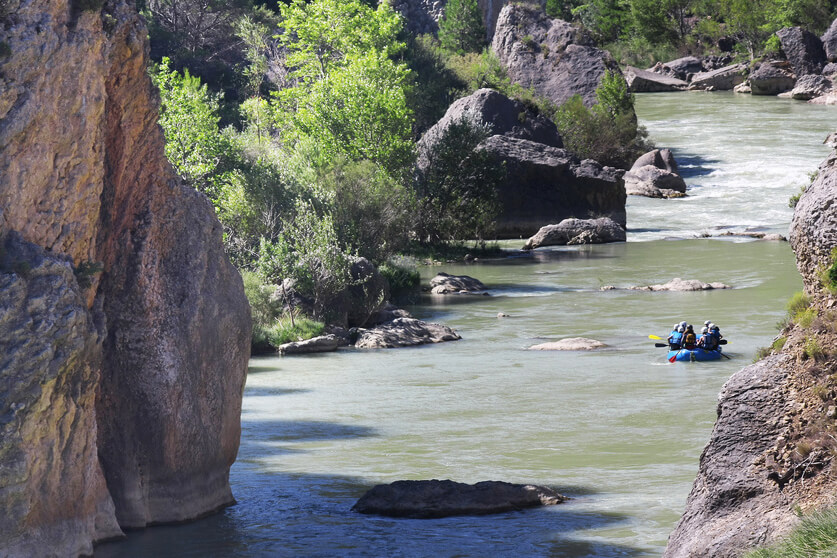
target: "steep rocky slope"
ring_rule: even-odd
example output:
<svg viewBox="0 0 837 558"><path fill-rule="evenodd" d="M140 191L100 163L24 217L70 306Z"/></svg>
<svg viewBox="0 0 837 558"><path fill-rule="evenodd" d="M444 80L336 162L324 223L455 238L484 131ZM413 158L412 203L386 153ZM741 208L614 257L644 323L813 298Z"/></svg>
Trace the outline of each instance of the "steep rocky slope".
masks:
<svg viewBox="0 0 837 558"><path fill-rule="evenodd" d="M239 442L241 397L249 352L249 311L239 275L224 255L220 227L206 198L180 183L164 156L162 134L157 122L158 100L146 72L148 34L131 1L113 0L98 3L75 0L6 0L0 8L0 106L0 394L0 555L71 555L90 552L93 541L121 534L122 528L193 518L233 502L227 479Z"/></svg>
<svg viewBox="0 0 837 558"><path fill-rule="evenodd" d="M699 472L681 519L670 538L665 557L738 557L754 546L771 542L794 526L799 512L833 505L837 499L833 461L837 450L837 329L837 296L824 285L823 271L833 264L832 250L837 246L837 153L833 153L820 165L818 177L803 195L794 212L790 238L811 304L804 314L784 328L769 357L736 373L725 385L719 398L718 417L711 439L701 456Z"/></svg>

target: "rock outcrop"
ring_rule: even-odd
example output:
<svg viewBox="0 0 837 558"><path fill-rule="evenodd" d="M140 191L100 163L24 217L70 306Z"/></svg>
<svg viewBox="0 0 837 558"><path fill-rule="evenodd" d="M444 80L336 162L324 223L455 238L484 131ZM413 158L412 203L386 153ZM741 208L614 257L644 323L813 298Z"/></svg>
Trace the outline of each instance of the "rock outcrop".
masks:
<svg viewBox="0 0 837 558"><path fill-rule="evenodd" d="M706 69L702 60L694 56L687 56L664 63L662 66L672 72L674 76L683 81L689 81L692 76L706 70Z"/></svg>
<svg viewBox="0 0 837 558"><path fill-rule="evenodd" d="M646 70L642 70L631 66L626 66L624 74L629 90L634 93L662 92L683 90L687 89L689 84L685 81L679 78L664 74Z"/></svg>
<svg viewBox="0 0 837 558"><path fill-rule="evenodd" d="M566 498L550 488L532 485L522 485L496 481L484 481L472 485L446 480L430 480L428 481L397 481L388 485L377 485L361 497L352 509L358 513L410 518L436 518L460 515L479 515L494 514L547 505L555 505L564 502Z"/></svg>
<svg viewBox="0 0 837 558"><path fill-rule="evenodd" d="M626 287L627 290L652 291L656 292L661 291L686 292L695 291L701 291L717 289L731 289L732 287L720 282L705 283L701 281L693 279L686 280L679 278L674 278L666 283L660 284ZM605 291L610 290L616 290L619 288L612 286L605 286L599 289Z"/></svg>
<svg viewBox="0 0 837 558"><path fill-rule="evenodd" d="M277 350L281 355L308 354L335 351L343 344L339 336L328 334L301 341L291 342L280 345Z"/></svg>
<svg viewBox="0 0 837 558"><path fill-rule="evenodd" d="M836 18L821 38L826 56L827 62L837 62L837 20Z"/></svg>
<svg viewBox="0 0 837 558"><path fill-rule="evenodd" d="M783 429L781 419L786 402L782 387L788 376L789 357L773 356L747 367L736 373L722 388L717 409L718 417L709 442L701 456L698 475L688 499L685 512L670 536L664 558L690 558L700 556L711 556L715 558L738 558L749 548L772 541L796 523L792 505L773 481L769 480L763 465L764 455L772 448Z"/></svg>
<svg viewBox="0 0 837 558"><path fill-rule="evenodd" d="M609 53L594 46L593 42L583 31L567 22L549 18L542 9L522 4L508 4L500 13L492 44L492 48L506 68L512 81L526 87L530 87L559 106L575 95L580 95L588 107L596 103L595 92L606 70L621 75L618 65Z"/></svg>
<svg viewBox="0 0 837 558"><path fill-rule="evenodd" d="M536 233L543 226L550 223L558 223L567 218L584 218L607 216L623 227L626 221L624 184L621 171L610 167L605 167L592 160L577 161L568 151L525 140L501 136L492 136L480 144L478 148L487 151L497 163L505 165L505 180L498 191L502 210L497 222L497 238L513 238L528 237Z"/></svg>
<svg viewBox="0 0 837 558"><path fill-rule="evenodd" d="M689 89L715 91L733 90L735 87L743 82L747 73L747 66L743 64L736 64L709 71L700 73L695 75L692 80Z"/></svg>
<svg viewBox="0 0 837 558"><path fill-rule="evenodd" d="M778 30L776 34L780 41L782 50L791 66L794 74L798 77L809 74L819 74L827 61L822 40L811 32L799 27L788 27Z"/></svg>
<svg viewBox="0 0 837 558"><path fill-rule="evenodd" d="M433 150L453 124L465 121L491 129L491 135L500 135L528 140L554 147L564 147L555 123L540 115L535 114L518 101L509 98L493 89L483 88L470 95L457 100L449 107L444 116L423 135L417 146L419 168L425 168Z"/></svg>
<svg viewBox="0 0 837 558"><path fill-rule="evenodd" d="M458 340L462 338L452 329L443 325L426 322L412 318L400 317L385 323L381 323L370 329L358 329L355 347L361 349L395 348Z"/></svg>
<svg viewBox="0 0 837 558"><path fill-rule="evenodd" d="M181 183L165 159L156 96L147 73L147 31L131 2L112 0L98 8L82 9L68 0L16 2L0 35L10 54L0 60L0 234L13 259L0 275L4 299L15 308L0 319L0 338L7 340L40 337L2 354L14 356L16 362L2 372L12 395L0 402L0 416L6 417L0 451L30 469L0 468L0 509L12 511L13 522L0 522L0 555L91 554L93 541L119 534L119 529L194 518L234 502L227 479L239 444L241 397L249 353L250 319L241 279L224 254L221 227L205 197ZM41 312L44 322L30 319Z"/></svg>
<svg viewBox="0 0 837 558"><path fill-rule="evenodd" d="M826 76L809 74L811 75L805 75L798 79L794 87L791 92L791 98L798 100L810 100L826 94L833 89L833 83Z"/></svg>
<svg viewBox="0 0 837 558"><path fill-rule="evenodd" d="M528 239L522 249L530 250L545 246L591 244L597 244L615 242L624 242L626 238L626 233L624 228L610 218L589 219L585 220L572 218L564 220L557 224L544 226L534 235Z"/></svg>
<svg viewBox="0 0 837 558"><path fill-rule="evenodd" d="M441 272L431 279L430 284L432 294L440 294L483 293L487 290L484 284L475 278L466 275L458 276L451 275Z"/></svg>
<svg viewBox="0 0 837 558"><path fill-rule="evenodd" d="M795 77L786 64L779 62L765 62L760 65L758 69L751 74L748 79L751 92L754 95L775 95L793 89L796 82Z"/></svg>
<svg viewBox="0 0 837 558"><path fill-rule="evenodd" d="M837 214L834 210L837 205L837 152L832 151L828 158L820 165L817 177L801 196L794 211L789 238L797 259L797 266L802 276L807 292L816 292L820 287L819 270L832 264L831 251L837 244Z"/></svg>

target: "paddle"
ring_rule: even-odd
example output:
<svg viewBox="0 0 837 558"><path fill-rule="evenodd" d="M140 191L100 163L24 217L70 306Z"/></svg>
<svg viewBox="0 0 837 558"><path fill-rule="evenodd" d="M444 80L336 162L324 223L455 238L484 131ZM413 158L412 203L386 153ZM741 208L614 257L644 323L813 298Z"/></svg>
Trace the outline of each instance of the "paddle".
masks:
<svg viewBox="0 0 837 558"><path fill-rule="evenodd" d="M654 343L655 347L669 347L669 344L659 343Z"/></svg>
<svg viewBox="0 0 837 558"><path fill-rule="evenodd" d="M676 361L677 357L682 351L682 349L681 349L674 355L668 359L670 363L674 363Z"/></svg>
<svg viewBox="0 0 837 558"><path fill-rule="evenodd" d="M664 340L664 338L654 335L650 335L648 336L650 339L657 340Z"/></svg>

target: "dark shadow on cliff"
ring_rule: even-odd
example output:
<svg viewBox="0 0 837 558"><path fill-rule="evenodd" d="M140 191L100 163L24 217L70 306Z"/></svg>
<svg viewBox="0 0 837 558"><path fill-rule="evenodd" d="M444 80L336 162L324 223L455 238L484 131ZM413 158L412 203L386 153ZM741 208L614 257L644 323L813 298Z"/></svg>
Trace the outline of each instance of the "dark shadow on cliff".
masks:
<svg viewBox="0 0 837 558"><path fill-rule="evenodd" d="M188 558L210 556L260 557L265 556L535 556L576 558L585 556L620 557L636 556L640 553L634 548L573 540L574 532L612 526L626 520L625 516L578 511L572 503L490 516L463 516L428 520L398 519L354 513L350 508L373 483L352 476L297 474L264 471L249 463L238 463L233 468L231 482L238 504L208 518L179 526L160 526L128 534L127 539L97 546L95 558L127 557ZM566 487L562 490L569 495L592 493L590 489Z"/></svg>

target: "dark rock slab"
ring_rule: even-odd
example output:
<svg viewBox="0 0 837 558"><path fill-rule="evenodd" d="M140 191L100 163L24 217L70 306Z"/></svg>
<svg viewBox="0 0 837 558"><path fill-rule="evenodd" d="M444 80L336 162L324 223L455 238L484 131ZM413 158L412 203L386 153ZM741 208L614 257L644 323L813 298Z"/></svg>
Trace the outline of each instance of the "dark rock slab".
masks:
<svg viewBox="0 0 837 558"><path fill-rule="evenodd" d="M800 76L808 74L819 74L827 62L826 55L822 40L817 36L801 27L786 27L776 32L784 52L796 76Z"/></svg>
<svg viewBox="0 0 837 558"><path fill-rule="evenodd" d="M472 277L466 275L456 276L441 272L430 280L431 293L436 294L473 293L483 293L487 290L484 284Z"/></svg>
<svg viewBox="0 0 837 558"><path fill-rule="evenodd" d="M786 63L773 61L761 64L758 69L751 74L748 79L752 95L775 95L793 89L796 82L796 78Z"/></svg>
<svg viewBox="0 0 837 558"><path fill-rule="evenodd" d="M544 246L587 244L596 244L614 242L624 242L626 238L625 229L611 219L607 218L585 220L579 219L565 219L561 223L544 226L533 236L529 238L522 250L529 250Z"/></svg>
<svg viewBox="0 0 837 558"><path fill-rule="evenodd" d="M735 373L721 390L717 411L718 417L709 442L701 455L698 475L687 501L685 512L670 536L664 558L691 558L701 556L717 558L739 558L747 549L770 542L792 527L799 520L794 516L792 499L785 498L773 481L768 480L767 470L757 462L773 447L783 430L779 417L783 416L786 402L782 387L787 378L791 357L776 354Z"/></svg>
<svg viewBox="0 0 837 558"><path fill-rule="evenodd" d="M498 164L505 164L506 178L498 191L502 209L497 222L497 238L519 238L534 235L542 226L569 218L586 218L606 216L623 226L626 221L624 184L621 170L603 166L592 160L579 161L565 150L546 146L529 141L501 136L492 136L480 144L478 148L488 151Z"/></svg>
<svg viewBox="0 0 837 558"><path fill-rule="evenodd" d="M595 92L606 70L622 75L619 66L608 52L596 47L591 39L585 32L563 20L549 18L539 6L529 6L521 4L509 4L500 11L492 44L492 48L506 68L512 81L526 87L530 87L559 106L574 95L580 95L588 107L597 102Z"/></svg>
<svg viewBox="0 0 837 558"><path fill-rule="evenodd" d="M688 81L690 77L705 70L704 64L702 60L694 56L686 56L664 63L663 66L671 71L679 80Z"/></svg>
<svg viewBox="0 0 837 558"><path fill-rule="evenodd" d="M461 515L482 515L502 513L547 505L555 505L566 501L565 497L551 489L539 486L514 484L498 481L484 481L472 485L446 480L434 480L417 481L397 481L391 484L375 486L359 499L352 510L360 513L409 518L427 519Z"/></svg>
<svg viewBox="0 0 837 558"><path fill-rule="evenodd" d="M688 89L688 83L681 79L660 73L644 70L629 66L625 67L625 77L629 90L634 93L643 93L677 91Z"/></svg>
<svg viewBox="0 0 837 558"><path fill-rule="evenodd" d="M371 329L358 329L358 336L354 347L366 349L394 348L458 340L462 338L452 329L444 325L429 323L412 318L397 318L388 322L382 323Z"/></svg>
<svg viewBox="0 0 837 558"><path fill-rule="evenodd" d="M718 91L731 90L744 81L747 70L746 64L736 64L706 72L702 72L694 76L690 85L690 89L713 91Z"/></svg>
<svg viewBox="0 0 837 558"><path fill-rule="evenodd" d="M470 95L457 100L450 106L443 117L423 135L417 146L419 168L424 169L428 163L428 155L443 137L452 124L466 121L489 127L492 135L501 135L528 140L554 147L563 147L562 140L555 124L549 119L534 113L519 101L513 100L492 89L482 88Z"/></svg>

